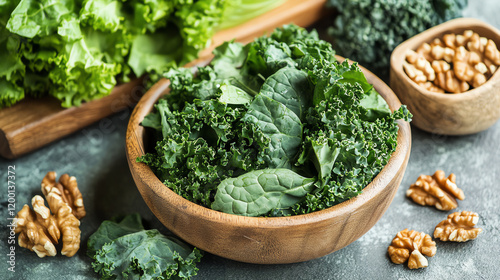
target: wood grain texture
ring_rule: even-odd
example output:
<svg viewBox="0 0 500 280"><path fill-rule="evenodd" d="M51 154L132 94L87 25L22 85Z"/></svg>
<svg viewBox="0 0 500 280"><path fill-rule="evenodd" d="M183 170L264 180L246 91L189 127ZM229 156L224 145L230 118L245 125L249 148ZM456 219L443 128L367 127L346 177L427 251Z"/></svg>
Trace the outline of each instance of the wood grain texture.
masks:
<svg viewBox="0 0 500 280"><path fill-rule="evenodd" d="M26 98L19 103L11 107L0 110L0 155L6 158L13 159L25 154L72 133L97 121L98 120L117 112L136 103L147 89L142 84L141 78L115 87L110 95L100 99L84 103L80 107L64 108L60 107L60 101L52 97L45 97L41 99L36 99Z"/></svg>
<svg viewBox="0 0 500 280"><path fill-rule="evenodd" d="M146 164L136 162L137 157L144 155L145 151L144 145L145 129L139 124L150 111L159 97L168 93L169 81L162 80L147 92L134 109L128 125L126 137L126 152L129 166L135 182L145 202L160 221L172 232L192 245L216 255L243 262L262 264L272 264L300 262L320 257L345 247L363 235L379 220L390 204L401 182L410 154L411 138L410 125L406 122L399 120L398 145L388 164L364 190L359 196L328 209L304 215L271 218L238 216L215 211L195 204L181 197L164 185L160 181ZM399 108L401 104L390 88L373 74L362 68L368 80L385 99L392 110Z"/></svg>
<svg viewBox="0 0 500 280"><path fill-rule="evenodd" d="M137 85L133 84L125 84L116 87L110 96L83 104L79 107L67 109L61 108L58 101L52 98L46 98L35 100L27 99L11 107L0 110L0 156L11 159L32 151L83 128L124 108L135 104L138 100L137 91L130 91ZM200 58L210 57L212 50L225 41L233 39L243 43L247 43L283 24L293 23L305 27L332 11L324 8L325 0L288 0L281 6L238 26L220 31L215 34L209 47L200 53Z"/></svg>
<svg viewBox="0 0 500 280"><path fill-rule="evenodd" d="M463 93L451 94L436 93L424 89L410 79L403 70L403 63L407 49L416 50L423 42L430 42L435 38L442 38L443 34L452 33L459 34L466 30L472 30L485 37L493 40L500 47L500 32L494 27L476 19L460 18L442 24L427 30L413 37L399 45L393 52L391 56L390 85L403 104L407 105L409 110L413 115L412 124L421 129L433 133L447 135L463 135L476 133L491 127L500 117L500 71L496 71L486 83L479 87Z"/></svg>

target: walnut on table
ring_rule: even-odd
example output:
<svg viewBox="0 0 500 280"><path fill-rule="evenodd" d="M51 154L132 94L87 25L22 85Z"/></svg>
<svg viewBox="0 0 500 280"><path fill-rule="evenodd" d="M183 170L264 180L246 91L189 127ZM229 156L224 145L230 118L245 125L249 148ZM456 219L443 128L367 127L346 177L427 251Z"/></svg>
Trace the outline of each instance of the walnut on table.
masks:
<svg viewBox="0 0 500 280"><path fill-rule="evenodd" d="M50 214L50 210L44 205L44 200L41 196L37 195L33 197L31 202L34 209L31 209L26 203L23 207L17 214L15 218L16 227L15 228L15 233L19 235L18 241L20 246L35 252L40 258L47 256L55 256L57 252L54 244L57 244L60 236L60 232L56 222L55 217Z"/></svg>
<svg viewBox="0 0 500 280"><path fill-rule="evenodd" d="M60 196L65 203L71 207L71 211L77 219L82 219L86 214L86 212L83 203L83 198L81 193L78 188L77 182L75 177L64 174L59 178L59 182L56 182L56 172L51 171L47 173L45 177L42 179L41 188L42 192L47 198L50 193Z"/></svg>
<svg viewBox="0 0 500 280"><path fill-rule="evenodd" d="M86 214L83 203L82 195L78 189L75 177L71 177L66 174L62 175L58 184L55 179L56 177L56 172L48 172L42 181L42 191L48 201L49 209L45 206L43 198L37 194L32 201L33 211L26 204L16 217L16 227L15 232L19 234L19 243L21 247L24 247L36 252L39 257L50 256L55 256L57 252L54 246L58 241L62 234L62 247L61 254L70 257L74 255L79 250L80 244L81 232L79 228L80 224L79 219L83 218Z"/></svg>
<svg viewBox="0 0 500 280"><path fill-rule="evenodd" d="M456 184L456 176L452 173L446 178L443 170L438 170L432 176L424 175L419 176L416 182L410 186L406 193L406 196L412 199L416 203L424 206L428 205L433 206L440 210L447 211L454 209L458 206L457 199L462 200L466 197L463 192Z"/></svg>
<svg viewBox="0 0 500 280"><path fill-rule="evenodd" d="M447 241L464 242L473 239L475 239L482 230L481 228L476 228L475 225L477 224L479 217L477 213L466 211L456 212L451 214L444 220L439 223L436 227L434 233L434 238L438 238L442 241Z"/></svg>
<svg viewBox="0 0 500 280"><path fill-rule="evenodd" d="M436 244L428 234L412 230L405 229L399 232L393 240L391 244L388 248L388 253L393 263L400 264L408 261L408 267L411 269L416 269L426 267L428 266L428 262L424 255L431 257L435 255L437 249Z"/></svg>

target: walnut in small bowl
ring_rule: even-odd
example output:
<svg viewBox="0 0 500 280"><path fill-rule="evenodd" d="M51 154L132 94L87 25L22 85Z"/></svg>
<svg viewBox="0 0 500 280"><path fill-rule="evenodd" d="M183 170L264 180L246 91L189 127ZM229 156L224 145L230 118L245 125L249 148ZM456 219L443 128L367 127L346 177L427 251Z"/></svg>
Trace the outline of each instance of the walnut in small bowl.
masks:
<svg viewBox="0 0 500 280"><path fill-rule="evenodd" d="M450 93L463 93L483 85L496 71L500 63L500 53L494 41L485 37L482 37L477 33L471 30L466 30L460 34L450 33L446 34L441 38L436 38L430 43L424 42L415 51L411 49L407 50L406 59L402 65L407 75L415 82L421 86L433 92Z"/></svg>
<svg viewBox="0 0 500 280"><path fill-rule="evenodd" d="M459 18L447 22L427 30L413 37L399 45L393 52L391 56L391 68L390 85L403 104L407 105L413 116L412 124L423 130L433 133L448 135L463 135L476 133L491 127L500 117L500 72L495 69L496 58L500 53L494 50L493 46L500 46L500 30L479 20L467 18ZM460 94L444 94L443 91L453 93L464 92Z"/></svg>

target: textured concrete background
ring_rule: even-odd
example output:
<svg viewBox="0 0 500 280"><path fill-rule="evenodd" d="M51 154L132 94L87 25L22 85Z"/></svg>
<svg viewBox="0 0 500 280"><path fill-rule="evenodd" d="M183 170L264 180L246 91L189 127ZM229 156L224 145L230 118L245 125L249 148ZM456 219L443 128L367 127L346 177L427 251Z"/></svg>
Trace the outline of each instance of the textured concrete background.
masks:
<svg viewBox="0 0 500 280"><path fill-rule="evenodd" d="M285 265L252 265L225 259L206 253L199 266L200 270L196 279L411 279L500 279L499 263L500 243L500 158L500 122L488 130L475 135L460 137L448 137L429 134L413 128L411 157L402 183L389 209L377 224L360 239L343 249L321 258L301 263ZM0 217L0 279L93 279L97 278L90 265L91 259L85 256L86 241L104 219L121 214L138 211L147 222L147 226L167 231L151 213L138 192L129 171L124 152L124 140L129 111L122 111L66 138L19 159L12 161L0 159L0 187ZM40 194L40 181L47 171L51 170L76 176L83 193L88 216L82 220L82 247L76 256L69 258L59 255L53 258L40 259L33 253L23 248L16 248L16 273L7 271L8 238L7 219L7 167L14 164L16 168L16 201L17 211L36 194ZM405 228L432 233L435 225L445 218L447 214L429 207L418 206L405 197L406 188L421 174L431 174L438 169L442 169L447 173L454 172L457 176L457 183L466 193L466 199L460 202L457 211L467 210L477 212L480 217L478 226L484 229L478 239L461 244L437 242L438 250L436 256L429 258L429 268L413 271L403 265L391 264L386 252L388 246L397 232ZM471 0L464 16L478 18L500 28L500 0L479 1Z"/></svg>

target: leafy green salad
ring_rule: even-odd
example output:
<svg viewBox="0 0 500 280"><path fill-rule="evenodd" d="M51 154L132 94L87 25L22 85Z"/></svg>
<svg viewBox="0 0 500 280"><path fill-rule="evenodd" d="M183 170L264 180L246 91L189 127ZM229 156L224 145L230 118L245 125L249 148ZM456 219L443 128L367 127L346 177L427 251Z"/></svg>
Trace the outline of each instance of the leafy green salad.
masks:
<svg viewBox="0 0 500 280"><path fill-rule="evenodd" d="M171 82L170 93L158 101L153 112L146 116L142 123L154 137L155 149L137 160L150 166L161 181L179 195L200 205L227 213L248 216L278 216L302 214L325 209L358 195L386 165L397 144L397 119L410 120L411 116L404 105L392 113L385 101L368 82L356 63L337 62L331 44L319 39L315 31L310 32L293 25L287 25L246 45L234 42L226 42L214 51L215 58L207 66L198 68L196 75L189 69L170 70L165 75Z"/></svg>
<svg viewBox="0 0 500 280"><path fill-rule="evenodd" d="M284 1L266 0L130 0L0 0L0 89L0 107L11 106L28 96L37 97L49 95L59 99L63 107L77 106L84 102L108 95L118 82L127 82L131 77L146 74L160 73L195 59L200 51L206 47L217 28L233 26L274 8Z"/></svg>

